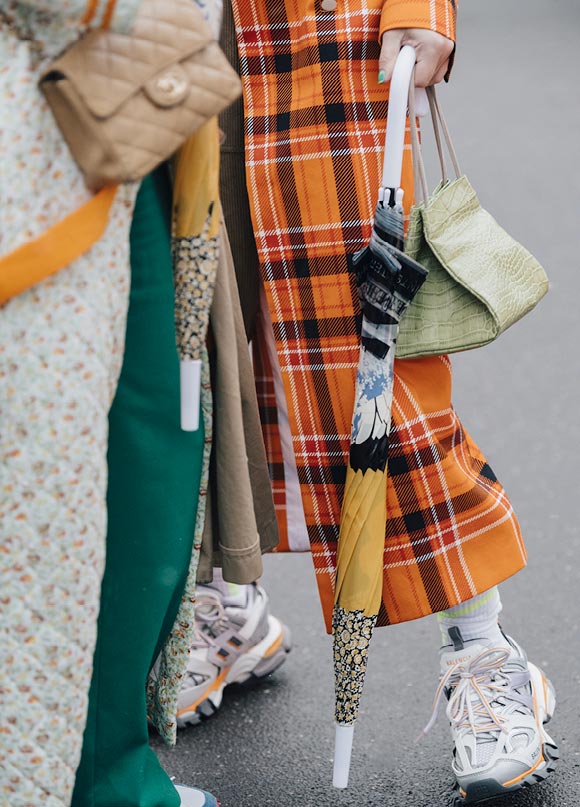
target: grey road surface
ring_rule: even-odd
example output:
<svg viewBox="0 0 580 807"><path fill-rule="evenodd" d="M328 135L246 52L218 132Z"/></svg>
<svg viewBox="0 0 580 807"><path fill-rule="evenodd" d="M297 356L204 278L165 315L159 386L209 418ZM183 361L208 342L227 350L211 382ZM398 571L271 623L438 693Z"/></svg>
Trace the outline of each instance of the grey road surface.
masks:
<svg viewBox="0 0 580 807"><path fill-rule="evenodd" d="M579 807L580 803L580 643L579 638L580 545L579 516L580 392L580 0L462 0L460 11L459 46L452 84L441 93L462 162L484 205L542 261L550 276L553 289L540 308L489 348L456 357L454 404L505 485L521 521L530 555L528 569L502 586L504 626L523 643L532 659L543 666L556 685L559 701L552 727L564 759L548 783L495 803L489 807ZM169 772L182 782L206 787L220 797L223 807L347 807L446 807L452 782L448 730L443 717L427 739L416 745L415 738L429 717L438 671L438 632L434 618L376 632L356 737L350 790L338 793L331 786L333 684L330 641L325 635L309 555L266 558L265 582L275 612L291 627L296 645L285 666L262 686L228 692L220 713L204 725L181 732L176 750L165 750L157 739L152 740Z"/></svg>

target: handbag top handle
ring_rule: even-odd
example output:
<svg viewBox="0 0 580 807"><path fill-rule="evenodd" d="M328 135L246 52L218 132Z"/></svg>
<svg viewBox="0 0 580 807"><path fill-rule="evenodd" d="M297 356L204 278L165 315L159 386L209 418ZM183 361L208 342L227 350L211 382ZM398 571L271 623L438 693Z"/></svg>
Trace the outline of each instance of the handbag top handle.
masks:
<svg viewBox="0 0 580 807"><path fill-rule="evenodd" d="M381 186L379 190L379 202L390 201L401 186L402 169L407 116L411 118L411 140L413 144L413 127L417 131L415 108L415 96L414 77L416 58L416 52L412 46L406 45L400 51L391 78ZM442 144L440 129L442 130L457 179L461 174L455 150L452 143L448 127L439 104L434 87L429 87L427 93L439 158L443 183L447 181L447 171ZM415 147L413 151L413 161L416 173L420 174L419 160L424 167L417 134Z"/></svg>
<svg viewBox="0 0 580 807"><path fill-rule="evenodd" d="M443 184L448 181L446 164L441 137L441 130L450 156L456 180L461 176L461 171L456 153L447 124L437 97L435 86L427 87L427 93L441 170ZM409 113L414 172L418 179L422 198L417 194L417 201L426 201L429 197L428 182L418 133L417 120L415 112L415 88L413 79L409 88Z"/></svg>

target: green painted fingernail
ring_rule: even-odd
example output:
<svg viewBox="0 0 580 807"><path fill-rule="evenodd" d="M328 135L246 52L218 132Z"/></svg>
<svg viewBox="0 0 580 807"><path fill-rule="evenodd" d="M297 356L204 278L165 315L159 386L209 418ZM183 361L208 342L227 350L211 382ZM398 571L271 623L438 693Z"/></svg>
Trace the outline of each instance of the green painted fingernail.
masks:
<svg viewBox="0 0 580 807"><path fill-rule="evenodd" d="M378 83L381 84L385 82L385 72L384 70L380 70L378 74Z"/></svg>

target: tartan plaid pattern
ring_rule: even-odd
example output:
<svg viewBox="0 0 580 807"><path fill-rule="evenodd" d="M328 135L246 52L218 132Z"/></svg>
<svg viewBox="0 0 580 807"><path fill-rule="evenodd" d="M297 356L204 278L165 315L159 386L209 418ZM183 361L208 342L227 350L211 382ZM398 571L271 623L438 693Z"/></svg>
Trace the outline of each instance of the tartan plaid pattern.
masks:
<svg viewBox="0 0 580 807"><path fill-rule="evenodd" d="M383 8L380 25L380 34L389 29L408 28L424 28L436 31L455 41L457 0L387 0Z"/></svg>
<svg viewBox="0 0 580 807"><path fill-rule="evenodd" d="M450 0L387 0L384 12L382 0L339 0L335 12L323 12L317 0L233 0L245 103L247 178L253 222L283 382L305 516L327 628L331 619L339 517L347 465L360 334L360 311L350 256L369 242L376 199L385 131L386 103L384 88L376 83L379 26L402 27L408 18L394 14L420 9L423 21L445 34L448 30ZM519 570L526 560L519 528L506 494L451 408L451 370L447 357L396 361L387 507L383 601L378 624L401 622L448 608L487 589ZM257 366L259 397L282 533L286 533L284 510L284 472L277 417L266 363ZM407 204L412 200L412 175L408 151L403 173Z"/></svg>
<svg viewBox="0 0 580 807"><path fill-rule="evenodd" d="M272 365L267 352L264 348L267 339L264 317L266 312L262 309L257 317L255 336L253 342L253 363L256 388L260 409L260 413L273 496L279 531L279 542L276 551L281 552L291 551L288 536L288 529L286 513L286 483L283 454L280 436L278 413Z"/></svg>

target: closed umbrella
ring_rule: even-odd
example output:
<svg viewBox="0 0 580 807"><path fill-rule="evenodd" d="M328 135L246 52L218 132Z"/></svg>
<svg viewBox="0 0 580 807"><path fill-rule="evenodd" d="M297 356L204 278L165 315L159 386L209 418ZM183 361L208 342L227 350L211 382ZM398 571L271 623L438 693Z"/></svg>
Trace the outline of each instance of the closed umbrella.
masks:
<svg viewBox="0 0 580 807"><path fill-rule="evenodd" d="M202 363L218 264L218 241L221 210L219 200L219 135L218 120L216 116L203 125L184 145L176 157L174 190L175 208L172 243L174 272L176 339L180 362L181 426L184 431L197 431L199 424L201 377Z"/></svg>
<svg viewBox="0 0 580 807"><path fill-rule="evenodd" d="M408 46L400 52L391 83L383 178L370 243L354 260L362 311L361 349L357 375L348 468L341 514L333 620L333 645L336 699L335 708L336 733L333 784L339 788L347 787L354 727L366 671L369 644L381 603L386 509L387 466L396 341L401 317L426 278L426 269L403 253L404 235L403 191L400 187L408 91L415 62L415 50Z"/></svg>

